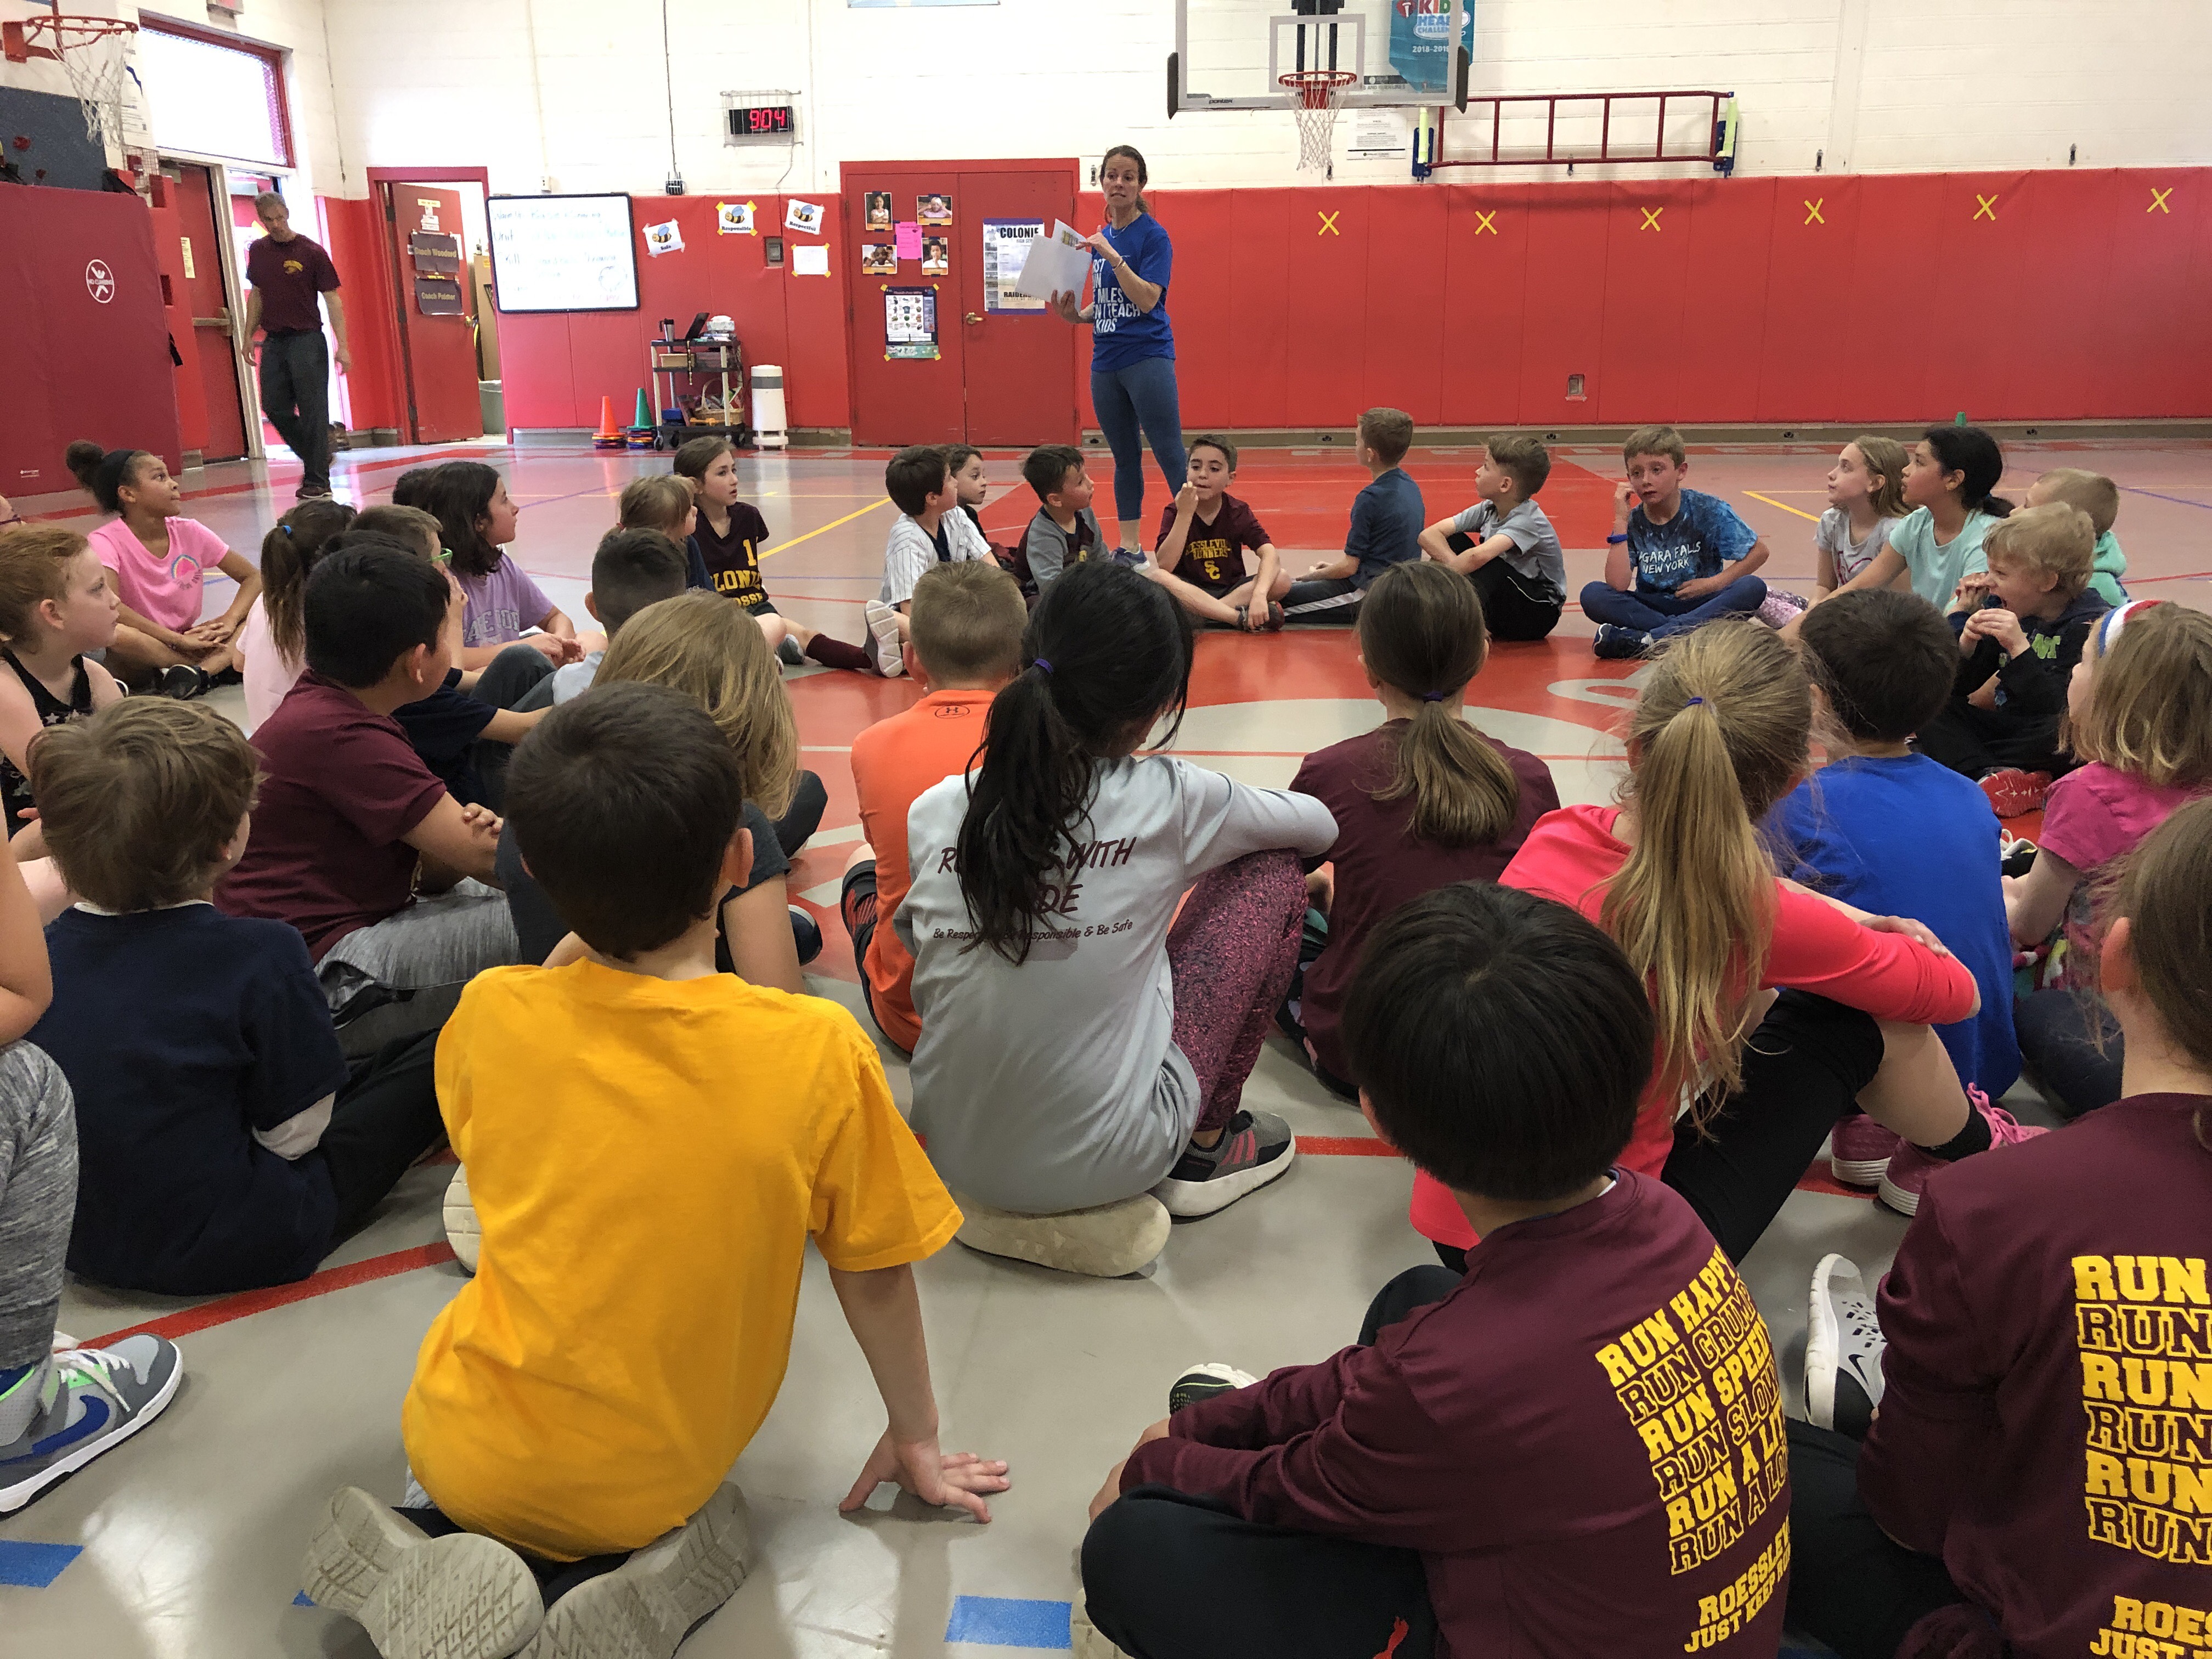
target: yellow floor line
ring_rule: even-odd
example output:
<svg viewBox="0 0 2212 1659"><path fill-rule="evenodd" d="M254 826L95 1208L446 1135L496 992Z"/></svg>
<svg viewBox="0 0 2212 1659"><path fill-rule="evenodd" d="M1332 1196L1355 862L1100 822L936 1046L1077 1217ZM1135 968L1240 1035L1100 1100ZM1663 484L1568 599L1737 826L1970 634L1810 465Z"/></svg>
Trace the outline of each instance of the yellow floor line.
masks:
<svg viewBox="0 0 2212 1659"><path fill-rule="evenodd" d="M889 504L887 496L873 501L869 505L823 526L787 540L763 552L760 556L763 559L777 554Z"/></svg>
<svg viewBox="0 0 2212 1659"><path fill-rule="evenodd" d="M1756 491L1746 490L1741 493L1750 497L1803 519L1818 523L1820 515L1808 513Z"/></svg>

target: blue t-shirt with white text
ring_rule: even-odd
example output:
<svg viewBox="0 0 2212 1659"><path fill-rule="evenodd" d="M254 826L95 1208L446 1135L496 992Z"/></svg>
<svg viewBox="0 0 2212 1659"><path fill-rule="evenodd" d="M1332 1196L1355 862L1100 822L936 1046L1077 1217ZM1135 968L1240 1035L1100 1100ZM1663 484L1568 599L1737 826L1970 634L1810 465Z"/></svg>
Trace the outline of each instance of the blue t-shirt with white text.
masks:
<svg viewBox="0 0 2212 1659"><path fill-rule="evenodd" d="M1176 356L1166 294L1172 276L1173 248L1166 231L1147 213L1141 213L1128 226L1117 231L1109 224L1101 228L1136 276L1163 289L1160 299L1149 313L1138 310L1121 289L1112 264L1102 255L1093 259L1093 373L1114 373L1147 358Z"/></svg>
<svg viewBox="0 0 2212 1659"><path fill-rule="evenodd" d="M1684 489L1674 516L1663 524L1651 524L1640 505L1629 514L1627 542L1638 592L1672 593L1685 581L1718 574L1725 564L1743 559L1757 540L1757 533L1724 501L1706 493Z"/></svg>

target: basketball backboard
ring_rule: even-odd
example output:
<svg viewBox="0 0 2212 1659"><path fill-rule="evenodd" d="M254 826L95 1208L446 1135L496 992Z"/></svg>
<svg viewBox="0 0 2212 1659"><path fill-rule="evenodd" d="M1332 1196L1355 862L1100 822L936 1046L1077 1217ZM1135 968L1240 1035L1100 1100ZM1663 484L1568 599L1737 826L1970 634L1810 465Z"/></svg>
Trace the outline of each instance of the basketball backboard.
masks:
<svg viewBox="0 0 2212 1659"><path fill-rule="evenodd" d="M1353 76L1334 100L1341 108L1466 106L1470 64L1473 0L1175 0L1175 46L1168 64L1168 114L1291 108L1298 100L1281 77L1304 71L1338 70Z"/></svg>

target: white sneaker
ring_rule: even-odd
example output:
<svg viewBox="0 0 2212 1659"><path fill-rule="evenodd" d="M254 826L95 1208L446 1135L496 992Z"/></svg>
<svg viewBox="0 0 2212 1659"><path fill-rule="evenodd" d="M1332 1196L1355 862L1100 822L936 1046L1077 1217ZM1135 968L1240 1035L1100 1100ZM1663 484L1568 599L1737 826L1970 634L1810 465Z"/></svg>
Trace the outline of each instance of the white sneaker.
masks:
<svg viewBox="0 0 2212 1659"><path fill-rule="evenodd" d="M458 1167L444 1197L443 1220L448 1243L463 1270L473 1277L477 1268L481 1247L480 1224L470 1195L465 1169Z"/></svg>
<svg viewBox="0 0 2212 1659"><path fill-rule="evenodd" d="M1257 1378L1223 1362L1210 1362L1188 1368L1171 1386L1169 1396L1169 1413L1170 1417L1188 1406L1255 1384Z"/></svg>
<svg viewBox="0 0 2212 1659"><path fill-rule="evenodd" d="M333 1495L325 1521L311 1539L303 1572L302 1589L316 1606L351 1617L362 1626L382 1659L503 1659L520 1650L538 1632L544 1616L541 1594L530 1568L515 1552L489 1538L463 1533L433 1540L359 1487L348 1487Z"/></svg>
<svg viewBox="0 0 2212 1659"><path fill-rule="evenodd" d="M617 1570L589 1580L557 1600L525 1659L672 1659L687 1633L729 1601L747 1576L753 1551L745 1502L738 1486L726 1483L684 1524L635 1553Z"/></svg>
<svg viewBox="0 0 2212 1659"><path fill-rule="evenodd" d="M874 643L873 655L879 672L887 678L901 677L905 673L898 623L898 614L892 605L879 600L869 600L864 607L864 616Z"/></svg>
<svg viewBox="0 0 2212 1659"><path fill-rule="evenodd" d="M1882 1397L1885 1380L1881 1361L1886 1342L1880 1328L1875 1304L1856 1264L1832 1252L1822 1258L1815 1268L1810 1288L1805 1379L1808 1420L1816 1426L1863 1437Z"/></svg>

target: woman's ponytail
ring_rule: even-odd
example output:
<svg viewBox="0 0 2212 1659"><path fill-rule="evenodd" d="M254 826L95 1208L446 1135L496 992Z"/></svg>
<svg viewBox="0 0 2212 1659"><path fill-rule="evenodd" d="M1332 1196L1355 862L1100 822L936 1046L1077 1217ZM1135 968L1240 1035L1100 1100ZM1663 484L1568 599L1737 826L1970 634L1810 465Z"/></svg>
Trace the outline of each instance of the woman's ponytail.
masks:
<svg viewBox="0 0 2212 1659"><path fill-rule="evenodd" d="M1358 627L1362 658L1376 679L1405 695L1420 698L1423 705L1400 736L1393 777L1373 798L1381 802L1413 798L1413 832L1419 840L1445 848L1476 847L1498 839L1512 824L1519 805L1519 781L1499 751L1447 704L1478 674L1486 658L1487 637L1479 598L1471 582L1445 568L1424 561L1395 564L1371 586L1361 606Z"/></svg>
<svg viewBox="0 0 2212 1659"><path fill-rule="evenodd" d="M1756 825L1805 769L1812 722L1809 688L1800 659L1770 630L1754 623L1723 620L1686 635L1665 652L1644 691L1629 731L1635 840L1628 859L1607 884L1600 920L1645 980L1658 1036L1657 1079L1668 1092L1692 1090L1692 1117L1699 1128L1741 1077L1741 1053L1751 1030L1776 911L1776 873Z"/></svg>
<svg viewBox="0 0 2212 1659"><path fill-rule="evenodd" d="M1164 712L1179 726L1193 655L1189 618L1160 587L1116 562L1091 561L1072 568L1048 586L1024 634L1023 672L995 696L988 713L982 762L969 776L967 807L956 845L959 884L977 931L967 948L986 946L1019 965L1036 940L1052 931L1056 894L1083 850L1079 836L1097 787L1097 763L1134 750Z"/></svg>

